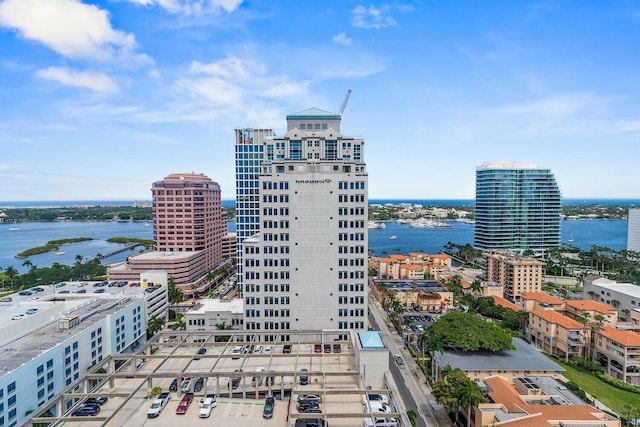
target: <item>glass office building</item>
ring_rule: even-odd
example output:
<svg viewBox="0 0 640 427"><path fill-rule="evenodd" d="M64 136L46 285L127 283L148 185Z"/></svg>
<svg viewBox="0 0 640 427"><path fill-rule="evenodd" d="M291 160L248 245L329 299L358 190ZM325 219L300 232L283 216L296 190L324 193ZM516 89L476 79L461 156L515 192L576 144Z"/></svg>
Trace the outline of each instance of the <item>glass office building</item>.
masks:
<svg viewBox="0 0 640 427"><path fill-rule="evenodd" d="M476 202L475 247L484 250L502 250L520 253L530 250L537 254L545 252L548 248L560 246L561 196L554 176L550 170L533 165L508 162L486 162L476 169Z"/></svg>

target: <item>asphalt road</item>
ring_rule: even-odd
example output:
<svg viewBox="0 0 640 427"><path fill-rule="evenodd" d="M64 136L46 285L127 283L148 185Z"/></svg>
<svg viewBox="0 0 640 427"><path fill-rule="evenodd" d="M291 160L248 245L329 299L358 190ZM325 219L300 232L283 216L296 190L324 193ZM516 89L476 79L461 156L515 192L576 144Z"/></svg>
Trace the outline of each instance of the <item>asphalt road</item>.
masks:
<svg viewBox="0 0 640 427"><path fill-rule="evenodd" d="M429 401L435 402L430 390L422 373L418 373L416 363L404 347L404 343L394 330L389 330L382 313L377 304L370 299L369 304L369 320L373 329L379 331L383 341L390 352L390 370L407 410L411 410L418 414L416 421L416 427L448 427L453 425L443 409L439 406L434 410ZM400 353L405 363L399 367L393 356Z"/></svg>

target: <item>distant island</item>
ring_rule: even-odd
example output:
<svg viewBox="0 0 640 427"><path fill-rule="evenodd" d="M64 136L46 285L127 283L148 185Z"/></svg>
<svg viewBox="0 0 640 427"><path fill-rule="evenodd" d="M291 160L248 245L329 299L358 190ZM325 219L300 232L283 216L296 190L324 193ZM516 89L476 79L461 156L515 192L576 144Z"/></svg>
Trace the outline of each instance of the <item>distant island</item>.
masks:
<svg viewBox="0 0 640 427"><path fill-rule="evenodd" d="M67 244L80 242L93 240L92 238L84 237L79 238L74 238L53 240L48 242L43 246L31 248L21 252L14 257L21 259L26 258L30 256L44 253L48 252L57 251L62 245Z"/></svg>

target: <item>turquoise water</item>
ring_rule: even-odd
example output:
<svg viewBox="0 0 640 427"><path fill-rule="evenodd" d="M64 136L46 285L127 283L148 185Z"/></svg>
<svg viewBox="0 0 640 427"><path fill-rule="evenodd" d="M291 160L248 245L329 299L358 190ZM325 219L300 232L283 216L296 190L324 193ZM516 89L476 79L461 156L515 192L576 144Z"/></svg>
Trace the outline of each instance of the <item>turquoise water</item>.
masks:
<svg viewBox="0 0 640 427"><path fill-rule="evenodd" d="M76 255L86 258L113 251L124 246L105 242L108 237L128 237L146 239L152 239L153 227L145 227L143 222L19 222L20 231L10 231L11 224L0 224L0 268L12 266L22 273L27 269L21 265L25 261L14 258L16 254L30 248L43 245L50 240L79 237L90 237L95 240L65 245L60 250L66 254L47 253L30 257L31 262L36 266L43 267L49 266L56 262L62 264L74 264ZM473 244L474 225L451 221L452 228L439 229L413 228L403 224L387 223L385 229L369 229L369 248L378 256L385 252L390 253L400 252L405 254L422 250L428 253L439 253L449 241L458 244ZM627 228L627 220L568 220L562 222L562 241L566 243L573 237L573 245L586 250L593 245L604 246L618 250L626 248ZM105 258L104 263L120 262L137 252L127 251ZM235 231L235 222L229 222L229 231ZM393 235L397 236L395 240L389 239Z"/></svg>

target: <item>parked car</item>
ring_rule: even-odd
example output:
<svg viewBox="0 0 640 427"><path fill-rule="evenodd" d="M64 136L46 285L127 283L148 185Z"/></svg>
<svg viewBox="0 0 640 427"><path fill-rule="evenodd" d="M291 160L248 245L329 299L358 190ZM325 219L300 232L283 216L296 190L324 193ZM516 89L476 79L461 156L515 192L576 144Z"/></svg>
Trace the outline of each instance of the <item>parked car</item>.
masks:
<svg viewBox="0 0 640 427"><path fill-rule="evenodd" d="M263 377L261 376L253 376L252 379L252 386L261 385L262 385L263 379ZM261 373L265 372L265 368L263 367L257 367L254 372L257 373Z"/></svg>
<svg viewBox="0 0 640 427"><path fill-rule="evenodd" d="M299 377L299 384L301 385L305 385L309 384L309 377L306 373L305 375L304 372L308 372L308 369L304 368L302 370L301 368L301 373Z"/></svg>
<svg viewBox="0 0 640 427"><path fill-rule="evenodd" d="M169 392L161 392L156 398L149 409L147 414L149 418L154 418L160 415L162 411L170 401L171 395Z"/></svg>
<svg viewBox="0 0 640 427"><path fill-rule="evenodd" d="M327 423L322 419L304 418L300 418L302 419L297 419L295 423L295 427L328 427L328 423Z"/></svg>
<svg viewBox="0 0 640 427"><path fill-rule="evenodd" d="M331 353L331 344L324 344L324 353Z"/></svg>
<svg viewBox="0 0 640 427"><path fill-rule="evenodd" d="M12 302L12 298L10 297L2 297L4 298L0 298L0 302Z"/></svg>
<svg viewBox="0 0 640 427"><path fill-rule="evenodd" d="M404 365L404 363L403 358L399 355L395 355L394 357L397 364L400 365Z"/></svg>
<svg viewBox="0 0 640 427"><path fill-rule="evenodd" d="M205 347L201 347L197 352L195 356L194 355L194 360L199 360L201 359L200 355L202 355L206 353L207 349Z"/></svg>
<svg viewBox="0 0 640 427"><path fill-rule="evenodd" d="M200 378L197 378L194 384L194 392L200 392L203 388L204 383L204 379L202 377L198 377Z"/></svg>
<svg viewBox="0 0 640 427"><path fill-rule="evenodd" d="M19 295L24 296L29 296L33 294L34 293L28 290L24 290L19 292Z"/></svg>
<svg viewBox="0 0 640 427"><path fill-rule="evenodd" d="M363 397L363 404L366 404L366 400L371 401L379 401L387 405L389 404L389 400L388 396L375 393L370 393L365 396L367 397Z"/></svg>
<svg viewBox="0 0 640 427"><path fill-rule="evenodd" d="M25 313L29 315L37 313L39 310L39 308L29 308L31 309L27 309Z"/></svg>
<svg viewBox="0 0 640 427"><path fill-rule="evenodd" d="M302 394L298 395L297 400L298 402L305 401L316 401L320 403L322 402L322 396L314 394Z"/></svg>
<svg viewBox="0 0 640 427"><path fill-rule="evenodd" d="M263 418L268 419L272 418L273 416L275 401L273 397L270 396L266 398L265 404L263 410Z"/></svg>
<svg viewBox="0 0 640 427"><path fill-rule="evenodd" d="M399 423L398 419L394 418L375 418L375 421L367 417L364 421L364 427L398 427Z"/></svg>
<svg viewBox="0 0 640 427"><path fill-rule="evenodd" d="M210 416L211 410L217 406L217 399L215 394L213 395L208 395L202 403L201 402L199 417L202 418L207 418Z"/></svg>
<svg viewBox="0 0 640 427"><path fill-rule="evenodd" d="M262 345L256 345L254 348L254 354L258 354L262 353L263 348Z"/></svg>
<svg viewBox="0 0 640 427"><path fill-rule="evenodd" d="M239 386L241 379L240 377L232 377L229 382L229 386L231 389L235 389ZM242 370L241 369L237 369L233 372L242 372Z"/></svg>
<svg viewBox="0 0 640 427"><path fill-rule="evenodd" d="M10 319L15 320L20 320L26 317L26 314L18 314L16 315L15 315Z"/></svg>
<svg viewBox="0 0 640 427"><path fill-rule="evenodd" d="M193 400L194 394L192 393L186 393L181 400L176 410L176 414L185 414L188 408L192 402Z"/></svg>
<svg viewBox="0 0 640 427"><path fill-rule="evenodd" d="M335 344L334 343L333 348L334 353L341 353L341 345L339 344Z"/></svg>
<svg viewBox="0 0 640 427"><path fill-rule="evenodd" d="M80 407L73 411L72 416L97 416L101 409L99 404L89 404L88 405L84 405Z"/></svg>
<svg viewBox="0 0 640 427"><path fill-rule="evenodd" d="M44 290L44 288L40 287L35 287L31 288L31 291L34 292L43 292Z"/></svg>
<svg viewBox="0 0 640 427"><path fill-rule="evenodd" d="M178 380L174 378L170 385L169 390L172 391L177 391L177 384Z"/></svg>
<svg viewBox="0 0 640 427"><path fill-rule="evenodd" d="M187 393L191 391L192 382L191 378L184 378L181 383L181 390L183 393Z"/></svg>
<svg viewBox="0 0 640 427"><path fill-rule="evenodd" d="M272 346L269 345L264 348L264 354L271 354L272 352Z"/></svg>
<svg viewBox="0 0 640 427"><path fill-rule="evenodd" d="M243 347L241 346L236 346L233 348L232 355L233 353L232 359L239 359L242 352Z"/></svg>
<svg viewBox="0 0 640 427"><path fill-rule="evenodd" d="M283 347L283 353L287 354L291 353L292 348L291 344L285 344Z"/></svg>
<svg viewBox="0 0 640 427"><path fill-rule="evenodd" d="M322 345L320 344L315 344L314 347L314 353L321 353L322 351Z"/></svg>
<svg viewBox="0 0 640 427"><path fill-rule="evenodd" d="M321 403L315 400L299 400L301 401L297 401L296 405L297 409L301 412L307 409L312 408L319 408Z"/></svg>
<svg viewBox="0 0 640 427"><path fill-rule="evenodd" d="M89 397L89 398L85 400L84 404L96 404L101 405L105 404L108 400L108 397L104 397L102 396L100 397Z"/></svg>

